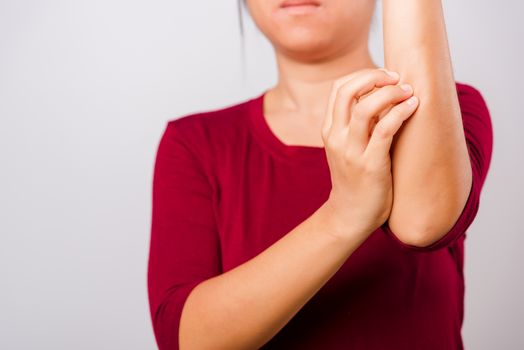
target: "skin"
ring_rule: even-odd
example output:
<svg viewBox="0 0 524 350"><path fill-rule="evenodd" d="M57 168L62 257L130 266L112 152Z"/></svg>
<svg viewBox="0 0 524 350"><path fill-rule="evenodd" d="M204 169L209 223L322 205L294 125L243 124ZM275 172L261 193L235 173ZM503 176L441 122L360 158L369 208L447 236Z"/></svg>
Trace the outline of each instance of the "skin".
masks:
<svg viewBox="0 0 524 350"><path fill-rule="evenodd" d="M391 229L402 242L416 246L426 246L436 241L451 229L465 205L472 183L472 175L452 69L440 0L383 0L383 7L385 67L401 74L400 83L410 83L421 102L413 116L395 137L392 148L394 201L388 222ZM275 11L282 1L276 0L269 1L248 0L247 4L251 15L257 26L274 46L279 75L277 84L267 94L265 104L267 121L276 136L288 145L307 145L320 147L324 145L319 132L326 115L325 110L334 81L342 76L363 68L379 68L372 60L368 48L369 26L376 2L371 0L333 0L321 1L325 11L309 16L278 16Z"/></svg>
<svg viewBox="0 0 524 350"><path fill-rule="evenodd" d="M294 15L278 12L279 0L248 0L247 5L256 24L274 45L279 71L279 81L268 93L264 102L265 115L273 131L284 143L325 147L333 186L329 199L309 217L257 256L222 274L201 282L190 293L183 307L178 340L182 349L257 349L273 337L331 277L372 232L389 218L391 229L406 243L424 246L439 238L457 217L468 193L470 183L469 162L449 60L440 2L435 0L383 0L385 31L385 66L400 72L396 77L388 74L373 63L367 50L367 39L374 2L366 0L322 0L322 11L308 15ZM408 81L413 88L405 92L398 84ZM407 213L417 207L417 222ZM411 105L406 102L415 94L420 96ZM427 37L433 38L430 43L423 40Z"/></svg>
<svg viewBox="0 0 524 350"><path fill-rule="evenodd" d="M383 0L385 66L400 73L401 81L409 82L414 88L415 93L420 99L420 104L417 110L400 132L396 143L392 151L393 164L394 192L395 199L389 221L390 227L403 242L416 246L427 246L444 236L454 225L464 207L472 186L472 169L463 128L462 119L450 57L441 0Z"/></svg>
<svg viewBox="0 0 524 350"><path fill-rule="evenodd" d="M369 68L379 68L372 60L367 46L370 23L374 8L374 2L366 0L349 1L345 0L334 0L324 4L325 9L321 14L310 16L302 16L278 15L278 7L282 1L272 0L265 1L247 0L249 13L259 29L273 45L278 69L278 83L267 94L265 100L265 113L268 123L277 136L286 144L296 144L323 147L324 143L321 139L320 129L326 115L327 102L335 80L358 69Z"/></svg>

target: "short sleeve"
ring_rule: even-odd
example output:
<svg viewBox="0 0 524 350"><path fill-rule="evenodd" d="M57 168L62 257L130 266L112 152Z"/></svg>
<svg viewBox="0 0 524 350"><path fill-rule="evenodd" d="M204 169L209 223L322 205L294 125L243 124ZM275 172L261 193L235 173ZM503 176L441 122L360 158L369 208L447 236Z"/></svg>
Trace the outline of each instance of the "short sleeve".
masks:
<svg viewBox="0 0 524 350"><path fill-rule="evenodd" d="M194 142L188 143L192 138L186 118L183 124L179 124L179 119L168 122L157 148L154 170L152 192L152 214L149 259L148 264L148 292L151 317L157 345L160 350L179 350L178 335L182 309L190 292L201 282L221 273L221 264L220 247L212 201L212 190L202 164L201 152L196 152Z"/></svg>
<svg viewBox="0 0 524 350"><path fill-rule="evenodd" d="M428 246L424 247L412 246L401 241L391 230L387 220L381 227L385 233L403 247L413 251L434 251L449 246L463 236L475 218L479 208L481 191L485 181L491 161L493 145L493 132L491 119L489 110L483 97L477 89L469 85L460 83L456 83L464 130L472 171L472 183L467 201L459 217L452 228L442 237L437 241Z"/></svg>

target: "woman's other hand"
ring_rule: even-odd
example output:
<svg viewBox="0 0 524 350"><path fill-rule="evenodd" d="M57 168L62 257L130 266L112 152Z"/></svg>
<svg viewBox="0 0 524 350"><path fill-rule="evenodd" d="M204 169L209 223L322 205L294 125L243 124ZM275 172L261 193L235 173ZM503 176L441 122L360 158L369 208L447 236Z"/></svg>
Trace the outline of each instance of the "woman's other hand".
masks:
<svg viewBox="0 0 524 350"><path fill-rule="evenodd" d="M345 236L347 226L367 237L388 219L391 210L393 199L390 150L394 135L400 128L405 120L413 114L418 105L418 99L414 97L412 88L408 85L406 91L398 84L399 77L397 73L389 73L384 69L362 69L336 80L331 93L322 130L322 134L331 175L332 188L327 203L330 209L330 213L339 227L337 235Z"/></svg>

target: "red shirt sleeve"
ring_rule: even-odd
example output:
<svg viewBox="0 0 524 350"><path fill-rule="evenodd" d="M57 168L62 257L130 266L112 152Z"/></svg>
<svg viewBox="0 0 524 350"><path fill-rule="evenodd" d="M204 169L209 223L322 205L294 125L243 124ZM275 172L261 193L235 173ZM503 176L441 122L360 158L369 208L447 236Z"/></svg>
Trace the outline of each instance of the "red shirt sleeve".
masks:
<svg viewBox="0 0 524 350"><path fill-rule="evenodd" d="M179 349L178 336L182 308L191 290L199 283L219 274L221 270L220 246L213 208L211 187L200 160L199 150L192 139L193 135L181 118L168 122L158 146L154 168L152 198L152 215L149 260L148 265L148 296L152 323L157 345L160 350L172 350Z"/></svg>
<svg viewBox="0 0 524 350"><path fill-rule="evenodd" d="M459 238L464 235L476 216L479 208L480 197L481 191L487 175L491 160L493 144L493 133L490 113L483 97L477 89L467 84L457 83L457 88L462 117L463 124L472 170L472 184L467 201L459 217L452 228L440 239L429 246L423 247L412 246L401 241L391 230L387 220L381 227L385 232L389 236L406 249L420 251L432 251L446 247L452 244Z"/></svg>

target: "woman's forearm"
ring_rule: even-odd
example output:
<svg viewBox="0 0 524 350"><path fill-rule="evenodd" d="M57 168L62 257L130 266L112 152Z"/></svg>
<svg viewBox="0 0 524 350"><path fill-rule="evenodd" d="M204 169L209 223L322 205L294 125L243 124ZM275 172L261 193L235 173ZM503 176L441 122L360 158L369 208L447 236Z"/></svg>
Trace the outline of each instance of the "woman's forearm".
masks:
<svg viewBox="0 0 524 350"><path fill-rule="evenodd" d="M189 295L183 308L180 324L179 340L181 349L245 349L258 348L272 338L332 276L353 252L370 234L362 232L351 232L351 227L345 227L330 215L328 200L308 218L272 245L255 257L229 271L205 281L196 286ZM344 235L337 234L344 229Z"/></svg>
<svg viewBox="0 0 524 350"><path fill-rule="evenodd" d="M392 149L392 167L394 195L394 201L389 221L390 227L402 241L413 245L426 246L437 240L452 227L464 206L471 187L471 167L464 134L461 115L449 51L441 0L383 0L384 43L385 67L400 74L400 83L408 83L413 86L415 95L419 98L420 102L417 110L397 134Z"/></svg>

